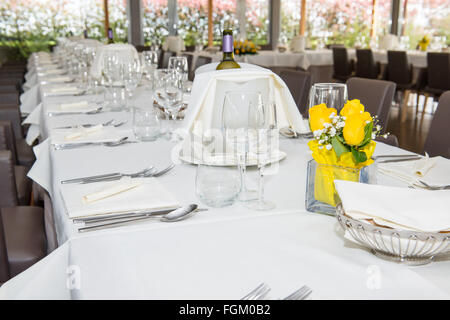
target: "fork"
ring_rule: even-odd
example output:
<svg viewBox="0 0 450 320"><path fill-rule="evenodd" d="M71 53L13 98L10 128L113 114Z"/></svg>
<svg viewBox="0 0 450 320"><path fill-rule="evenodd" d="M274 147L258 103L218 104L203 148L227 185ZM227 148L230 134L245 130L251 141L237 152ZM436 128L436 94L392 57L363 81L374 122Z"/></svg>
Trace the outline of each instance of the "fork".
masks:
<svg viewBox="0 0 450 320"><path fill-rule="evenodd" d="M311 289L305 285L306 286L303 286L299 289L295 291L283 299L284 300L303 300L307 298L312 292L312 289Z"/></svg>
<svg viewBox="0 0 450 320"><path fill-rule="evenodd" d="M134 173L129 174L125 173L115 173L99 175L73 179L63 180L60 182L61 184L76 183L86 183L86 181L90 181L94 182L103 180L104 179L127 177L137 177L143 175L144 175L150 172L154 173L155 170L153 165L149 167Z"/></svg>
<svg viewBox="0 0 450 320"><path fill-rule="evenodd" d="M87 112L75 112L77 111L71 112L51 112L47 113L48 117L67 115L79 115L83 114L88 115L100 113L102 111L103 107L99 107L95 109Z"/></svg>
<svg viewBox="0 0 450 320"><path fill-rule="evenodd" d="M425 182L421 180L418 180L419 183L422 184L422 187L429 190L446 190L450 189L450 185L430 185Z"/></svg>
<svg viewBox="0 0 450 320"><path fill-rule="evenodd" d="M262 300L268 293L271 289L270 288L267 284L263 283L261 283L261 284L249 293L242 298L240 299L243 300Z"/></svg>
<svg viewBox="0 0 450 320"><path fill-rule="evenodd" d="M55 144L54 147L55 150L59 150L72 149L89 146L103 146L114 147L122 145L128 143L132 143L135 141L127 141L128 137L124 137L116 141L100 142L89 142L75 143L59 144Z"/></svg>

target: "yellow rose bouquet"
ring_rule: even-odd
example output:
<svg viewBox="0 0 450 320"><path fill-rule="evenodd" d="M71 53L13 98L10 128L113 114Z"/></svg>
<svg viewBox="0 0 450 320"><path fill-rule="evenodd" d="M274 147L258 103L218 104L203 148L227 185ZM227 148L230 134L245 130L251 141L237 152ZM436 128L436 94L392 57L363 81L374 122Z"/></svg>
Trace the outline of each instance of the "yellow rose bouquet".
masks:
<svg viewBox="0 0 450 320"><path fill-rule="evenodd" d="M240 41L235 40L234 43L234 52L236 55L255 54L257 53L260 48L260 47L255 45L253 42L248 40Z"/></svg>
<svg viewBox="0 0 450 320"><path fill-rule="evenodd" d="M419 41L418 46L419 47L421 51L426 51L428 46L430 42L430 40L428 36L426 35Z"/></svg>
<svg viewBox="0 0 450 320"><path fill-rule="evenodd" d="M381 128L377 123L377 119L364 110L364 106L356 99L347 102L338 115L336 108L329 108L324 104L317 105L309 109L309 121L311 130L314 135L314 139L309 142L308 145L312 152L313 158L319 165L316 171L314 189L316 199L327 204L335 206L338 199L335 191L334 182L335 179L354 181L359 181L359 173L360 169L373 163L371 157L375 149L376 143L372 140L380 134Z"/></svg>

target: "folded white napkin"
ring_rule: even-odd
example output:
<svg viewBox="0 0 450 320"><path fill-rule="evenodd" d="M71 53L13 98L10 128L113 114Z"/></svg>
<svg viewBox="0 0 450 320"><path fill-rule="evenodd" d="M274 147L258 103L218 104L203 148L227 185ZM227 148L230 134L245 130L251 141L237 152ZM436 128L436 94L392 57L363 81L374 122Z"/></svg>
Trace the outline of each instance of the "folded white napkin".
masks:
<svg viewBox="0 0 450 320"><path fill-rule="evenodd" d="M429 232L437 232L450 230L450 190L431 191L416 189L392 187L359 183L339 180L335 180L335 185L345 211L348 216L358 220L367 220L371 219L377 224L398 229L411 230Z"/></svg>
<svg viewBox="0 0 450 320"><path fill-rule="evenodd" d="M97 125L96 125L89 128L85 128L81 127L81 128L74 130L76 131L69 134L68 134L64 137L66 141L71 141L83 138L87 138L88 135L95 133L102 130L103 129L103 125L101 124Z"/></svg>
<svg viewBox="0 0 450 320"><path fill-rule="evenodd" d="M179 204L172 194L164 188L156 178L136 178L116 181L101 182L86 184L65 184L61 185L61 192L67 213L70 218L112 213L131 212L141 210L153 210L177 207Z"/></svg>
<svg viewBox="0 0 450 320"><path fill-rule="evenodd" d="M55 86L48 88L43 89L45 97L46 96L50 96L67 95L76 94L81 92L81 90L76 86L75 85L71 86L63 85L65 86Z"/></svg>
<svg viewBox="0 0 450 320"><path fill-rule="evenodd" d="M66 110L81 109L85 109L89 107L89 102L84 100L82 101L73 102L67 103L61 103L59 106L61 110Z"/></svg>
<svg viewBox="0 0 450 320"><path fill-rule="evenodd" d="M90 72L93 77L97 78L101 77L102 73L102 69L103 59L106 52L116 52L121 60L128 60L133 59L138 60L139 56L137 51L133 45L127 44L108 44L110 45L101 46L97 47L96 51L96 55L92 64Z"/></svg>
<svg viewBox="0 0 450 320"><path fill-rule="evenodd" d="M92 128L86 129L54 129L50 131L50 139L52 144L78 143L91 142L110 142L117 141L124 137L128 137L129 141L130 140L134 139L134 135L132 129L122 129L111 127L103 127L97 126ZM92 130L90 133L83 130Z"/></svg>
<svg viewBox="0 0 450 320"><path fill-rule="evenodd" d="M50 77L47 77L43 79L44 82L53 83L68 82L73 80L74 79L69 76L54 76Z"/></svg>
<svg viewBox="0 0 450 320"><path fill-rule="evenodd" d="M283 80L271 71L267 69L252 66L248 68L246 64L242 64L240 69L218 70L197 73L193 85L189 102L189 106L186 111L186 115L183 121L183 128L189 131L200 135L204 132L212 128L221 128L221 119L224 96L226 91L234 90L251 91L257 91L261 92L264 103L271 101L275 101L276 105L277 118L279 127L290 126L299 132L309 132L309 128L305 124L302 117L290 92Z"/></svg>
<svg viewBox="0 0 450 320"><path fill-rule="evenodd" d="M422 185L417 181L421 180L430 185L450 185L450 160L439 156L430 158L424 156L422 159L414 161L395 162L389 163L381 163L377 164L379 171L384 174L403 181L410 184L420 187Z"/></svg>
<svg viewBox="0 0 450 320"><path fill-rule="evenodd" d="M37 70L39 76L56 75L62 74L66 72L65 70L61 69L52 69L48 70Z"/></svg>

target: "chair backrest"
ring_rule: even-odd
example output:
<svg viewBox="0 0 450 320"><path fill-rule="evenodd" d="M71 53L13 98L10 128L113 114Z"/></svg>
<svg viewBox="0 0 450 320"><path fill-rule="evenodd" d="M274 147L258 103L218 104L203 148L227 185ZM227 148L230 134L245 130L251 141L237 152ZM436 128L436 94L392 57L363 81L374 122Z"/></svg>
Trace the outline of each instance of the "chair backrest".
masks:
<svg viewBox="0 0 450 320"><path fill-rule="evenodd" d="M162 55L161 64L161 68L167 68L168 66L169 58L176 55L176 53L175 52L167 51L163 51Z"/></svg>
<svg viewBox="0 0 450 320"><path fill-rule="evenodd" d="M202 56L198 56L196 60L195 66L194 69L194 73L196 69L203 65L208 64L212 62L212 58L210 57Z"/></svg>
<svg viewBox="0 0 450 320"><path fill-rule="evenodd" d="M14 135L16 139L19 139L24 137L22 125L21 127L21 117L18 105L16 104L9 104L1 105L0 103L0 119L3 120L10 120L14 131Z"/></svg>
<svg viewBox="0 0 450 320"><path fill-rule="evenodd" d="M348 58L347 49L344 47L334 47L332 48L333 56L333 61L334 75L341 76L348 76L351 74L351 70L350 65Z"/></svg>
<svg viewBox="0 0 450 320"><path fill-rule="evenodd" d="M4 228L2 220L1 209L0 210L0 285L10 279L9 263L7 251L6 247L6 243L4 231Z"/></svg>
<svg viewBox="0 0 450 320"><path fill-rule="evenodd" d="M19 92L15 91L11 91L7 92L0 92L0 105L10 104L14 104L19 105Z"/></svg>
<svg viewBox="0 0 450 320"><path fill-rule="evenodd" d="M294 99L301 114L304 116L307 114L307 102L310 88L311 84L311 76L309 72L297 70L284 69L280 71L279 75L281 79L285 82L291 93L291 94Z"/></svg>
<svg viewBox="0 0 450 320"><path fill-rule="evenodd" d="M376 65L374 61L373 54L371 49L356 49L356 55L357 59L356 66L356 76L358 77L375 79L378 75L376 71Z"/></svg>
<svg viewBox="0 0 450 320"><path fill-rule="evenodd" d="M376 140L377 141L387 144L392 146L399 147L398 138L394 135L390 134L385 138L381 136L377 137Z"/></svg>
<svg viewBox="0 0 450 320"><path fill-rule="evenodd" d="M17 206L18 202L16 187L14 168L14 165L12 161L12 156L11 151L7 150L0 150L0 204L0 208L6 207ZM0 127L0 131L2 130Z"/></svg>
<svg viewBox="0 0 450 320"><path fill-rule="evenodd" d="M0 127L2 127L2 130L0 130L0 150L10 150L12 154L12 159L14 164L17 164L17 153L15 141L14 132L12 126L11 121L7 120L0 120Z"/></svg>
<svg viewBox="0 0 450 320"><path fill-rule="evenodd" d="M427 152L431 156L437 156L439 155L450 159L450 142L449 129L448 131L450 120L450 91L446 91L441 95L436 112L434 114L427 137L424 145L423 152Z"/></svg>
<svg viewBox="0 0 450 320"><path fill-rule="evenodd" d="M383 80L367 79L354 77L347 80L348 98L350 100L358 98L365 107L365 110L378 117L379 123L383 128L382 132L385 132L392 103L395 94L396 84L393 82Z"/></svg>
<svg viewBox="0 0 450 320"><path fill-rule="evenodd" d="M387 80L395 82L397 84L410 84L412 81L412 68L408 61L408 57L406 51L393 51L389 50L388 53Z"/></svg>
<svg viewBox="0 0 450 320"><path fill-rule="evenodd" d="M428 87L435 89L450 90L450 53L432 52L427 52L427 75Z"/></svg>
<svg viewBox="0 0 450 320"><path fill-rule="evenodd" d="M139 51L139 53L144 51L151 50L151 48L149 46L137 45L135 47L137 51L138 53Z"/></svg>

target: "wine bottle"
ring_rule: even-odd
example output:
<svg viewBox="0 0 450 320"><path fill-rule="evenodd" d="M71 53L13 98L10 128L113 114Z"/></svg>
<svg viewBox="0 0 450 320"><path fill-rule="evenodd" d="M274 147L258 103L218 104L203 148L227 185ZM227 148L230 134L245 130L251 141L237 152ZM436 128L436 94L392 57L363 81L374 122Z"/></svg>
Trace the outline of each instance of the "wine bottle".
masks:
<svg viewBox="0 0 450 320"><path fill-rule="evenodd" d="M108 32L107 36L108 40L108 44L114 43L113 36L113 30L110 28L108 28Z"/></svg>
<svg viewBox="0 0 450 320"><path fill-rule="evenodd" d="M223 31L222 49L223 53L223 58L221 62L217 65L216 70L220 70L237 68L241 68L239 64L234 60L234 51L233 32L231 28L225 28Z"/></svg>

